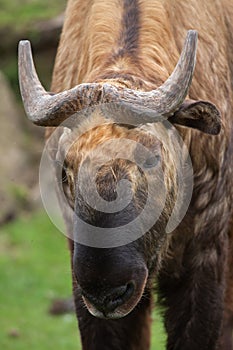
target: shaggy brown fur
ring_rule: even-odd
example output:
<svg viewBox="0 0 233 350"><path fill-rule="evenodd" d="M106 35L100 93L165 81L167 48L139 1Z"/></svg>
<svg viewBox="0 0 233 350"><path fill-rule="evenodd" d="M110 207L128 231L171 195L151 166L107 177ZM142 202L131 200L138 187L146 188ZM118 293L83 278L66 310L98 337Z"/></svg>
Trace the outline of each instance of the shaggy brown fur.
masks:
<svg viewBox="0 0 233 350"><path fill-rule="evenodd" d="M202 350L232 349L233 307L233 278L232 271L233 259L232 231L233 199L232 173L233 157L233 96L232 92L233 70L233 2L229 0L131 0L69 0L66 13L66 17L55 65L51 91L58 92L68 89L79 83L88 82L106 81L114 84L147 91L162 84L172 72L179 56L187 30L194 29L199 33L198 53L195 72L189 95L193 100L207 100L216 104L221 112L223 128L220 134L214 137L186 128L178 128L189 149L194 169L194 190L190 207L183 221L166 242L161 250L160 263L156 270L158 274L158 290L160 302L164 307L165 326L168 333L167 350ZM83 305L78 289L76 278L73 273L74 293L82 340L84 350L112 349L117 350L149 350L151 295L151 284L149 280L145 290L146 295L130 315L120 320L99 320L90 315ZM70 173L74 174L82 156L87 154L91 147L108 138L128 137L136 132L125 127L109 124L104 126L98 127L75 143L66 160ZM80 126L80 135L86 129L85 123L90 123L94 128L99 122L99 114ZM154 243L150 241L147 247L147 259L151 258L150 252ZM74 243L70 242L72 259L74 252ZM48 129L47 136L52 132ZM72 174L70 184L72 188ZM67 224L69 230L69 218Z"/></svg>

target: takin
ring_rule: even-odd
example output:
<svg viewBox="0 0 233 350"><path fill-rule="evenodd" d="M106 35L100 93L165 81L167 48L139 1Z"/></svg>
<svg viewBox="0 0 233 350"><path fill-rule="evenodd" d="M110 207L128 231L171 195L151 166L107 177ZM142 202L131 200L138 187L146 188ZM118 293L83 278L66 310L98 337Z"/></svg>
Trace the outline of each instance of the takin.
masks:
<svg viewBox="0 0 233 350"><path fill-rule="evenodd" d="M50 155L58 178L57 194L66 224L71 257L74 300L83 350L146 350L150 349L151 315L156 290L156 303L161 310L167 335L166 348L170 350L232 350L233 308L233 95L233 0L69 0L54 69L51 92L46 92L40 83L34 68L29 41L22 41L19 46L19 77L22 97L28 118L37 125L46 127L47 143L51 139Z"/></svg>

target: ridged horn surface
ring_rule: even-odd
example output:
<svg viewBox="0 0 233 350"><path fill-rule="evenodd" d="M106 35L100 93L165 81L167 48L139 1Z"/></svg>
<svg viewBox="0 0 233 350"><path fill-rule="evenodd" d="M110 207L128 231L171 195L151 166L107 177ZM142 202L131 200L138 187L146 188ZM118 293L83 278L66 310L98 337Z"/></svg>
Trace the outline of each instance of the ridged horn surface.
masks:
<svg viewBox="0 0 233 350"><path fill-rule="evenodd" d="M176 111L185 99L191 82L195 65L197 42L197 31L190 30L187 34L186 40L179 60L171 76L158 89L147 92L118 87L107 83L101 84L97 83L81 84L69 90L55 94L51 94L44 89L39 80L34 65L32 55L30 42L26 40L19 43L19 80L21 93L26 113L28 117L33 123L43 126L57 126L70 116L75 113L87 107L110 103L114 103L121 104L132 111L131 116L135 113L137 116L137 123L155 122L162 119L166 119Z"/></svg>

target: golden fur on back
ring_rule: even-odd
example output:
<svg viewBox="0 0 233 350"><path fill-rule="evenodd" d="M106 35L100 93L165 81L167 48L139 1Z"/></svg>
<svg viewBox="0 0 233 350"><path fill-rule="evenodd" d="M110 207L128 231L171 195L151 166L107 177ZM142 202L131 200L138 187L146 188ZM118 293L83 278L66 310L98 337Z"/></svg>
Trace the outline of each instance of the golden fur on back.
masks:
<svg viewBox="0 0 233 350"><path fill-rule="evenodd" d="M191 91L194 99L198 94L199 98L223 101L220 96L215 96L215 89L210 89L210 86L223 85L223 94L226 93L226 86L229 81L229 70L226 62L222 59L222 55L226 56L227 48L230 44L226 36L225 13L233 12L233 6L230 0L226 1L200 0L181 1L165 0L142 0L138 1L140 12L140 29L138 54L139 58L139 66L131 65L130 59L121 59L108 68L107 63L112 64L110 57L119 49L118 42L120 35L123 6L122 1L116 0L111 1L103 0L99 1L91 0L84 1L80 0L69 0L67 10L66 17L53 75L52 91L65 90L79 83L94 81L105 71L112 70L118 73L129 72L153 83L155 79L159 79L161 84L172 71L177 60L184 41L185 36L188 29L197 29L199 34L199 45L196 69ZM210 68L213 74L209 76ZM179 25L175 25L178 20ZM227 106L222 106L225 110Z"/></svg>

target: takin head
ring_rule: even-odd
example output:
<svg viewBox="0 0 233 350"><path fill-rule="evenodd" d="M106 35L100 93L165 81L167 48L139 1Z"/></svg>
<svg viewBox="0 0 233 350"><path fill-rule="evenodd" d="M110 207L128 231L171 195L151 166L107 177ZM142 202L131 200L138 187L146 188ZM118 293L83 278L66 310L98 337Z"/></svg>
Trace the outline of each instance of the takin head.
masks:
<svg viewBox="0 0 233 350"><path fill-rule="evenodd" d="M73 269L85 303L91 313L96 317L118 318L126 315L135 307L141 298L150 275L157 265L161 255L161 250L165 237L164 233L167 222L175 201L176 173L174 162L170 157L169 146L145 130L135 129L128 126L121 126L102 119L103 123L85 132L81 124L82 135L79 128L74 132L73 139L64 159L64 170L63 190L74 211L74 242ZM60 143L58 154L64 155L63 146L66 142L64 136ZM156 132L165 133L165 126L161 125L156 127ZM90 120L90 124L101 118L95 114ZM170 180L174 175L174 181ZM169 162L170 166L165 165Z"/></svg>
<svg viewBox="0 0 233 350"><path fill-rule="evenodd" d="M39 82L33 63L29 42L21 41L19 49L19 77L22 97L27 115L35 124L43 126L59 126L60 135L55 146L57 150L55 157L58 164L62 165L62 181L59 191L64 193L68 204L73 210L74 215L72 219L74 245L73 268L84 301L89 310L94 316L108 318L117 318L125 316L137 305L150 282L150 278L158 269L166 247L166 228L178 202L180 187L179 170L184 169L188 156L177 134L177 129L171 124L176 124L197 129L208 134L218 134L220 130L220 116L216 107L209 102L185 100L194 70L197 36L195 31L189 31L179 62L174 71L167 81L158 89L146 92L127 88L109 82L82 84L64 92L53 94L46 92ZM70 119L70 123L60 124ZM60 201L62 206L67 205ZM75 112L79 113L73 118Z"/></svg>

